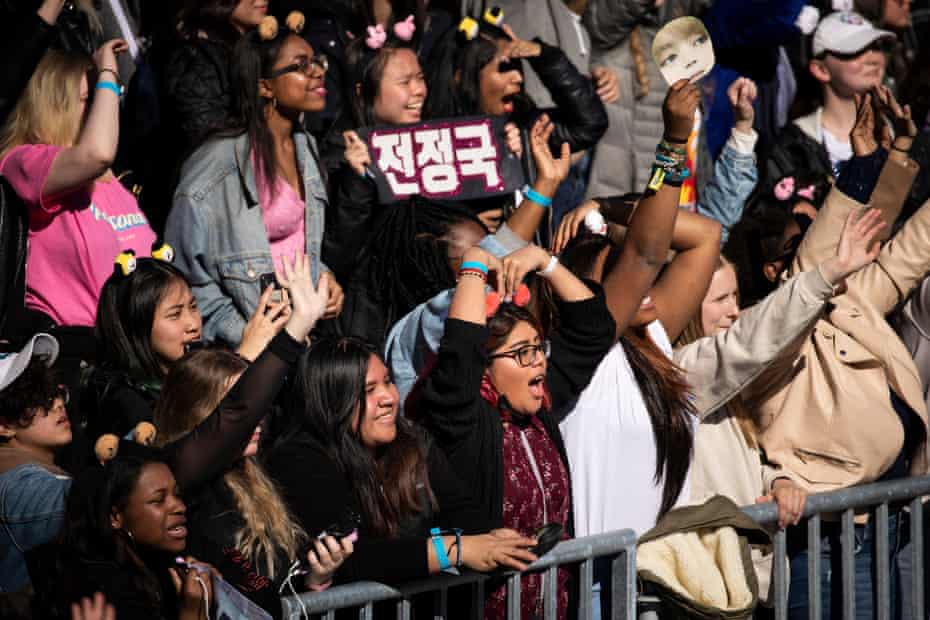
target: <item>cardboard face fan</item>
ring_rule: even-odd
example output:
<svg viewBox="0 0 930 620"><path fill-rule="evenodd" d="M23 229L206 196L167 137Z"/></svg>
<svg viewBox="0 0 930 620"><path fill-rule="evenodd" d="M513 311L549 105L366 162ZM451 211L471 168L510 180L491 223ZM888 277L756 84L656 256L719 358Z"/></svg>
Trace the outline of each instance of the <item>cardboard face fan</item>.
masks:
<svg viewBox="0 0 930 620"><path fill-rule="evenodd" d="M682 17L667 23L657 34L652 45L652 56L666 82L670 85L683 78L693 83L705 77L711 70L716 62L712 43L707 30L699 19L692 17Z"/></svg>

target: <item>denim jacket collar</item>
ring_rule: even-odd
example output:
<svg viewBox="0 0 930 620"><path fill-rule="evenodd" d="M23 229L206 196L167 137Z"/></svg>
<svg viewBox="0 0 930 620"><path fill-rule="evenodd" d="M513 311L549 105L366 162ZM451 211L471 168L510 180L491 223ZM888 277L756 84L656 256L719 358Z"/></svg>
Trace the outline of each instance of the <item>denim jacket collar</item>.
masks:
<svg viewBox="0 0 930 620"><path fill-rule="evenodd" d="M324 203L328 202L323 179L319 178L324 172L312 143L305 131L298 128L293 134L297 163L305 188L310 190L313 196ZM237 172L245 200L250 209L259 205L259 196L256 180L256 174L247 133L243 133L236 141L234 149Z"/></svg>

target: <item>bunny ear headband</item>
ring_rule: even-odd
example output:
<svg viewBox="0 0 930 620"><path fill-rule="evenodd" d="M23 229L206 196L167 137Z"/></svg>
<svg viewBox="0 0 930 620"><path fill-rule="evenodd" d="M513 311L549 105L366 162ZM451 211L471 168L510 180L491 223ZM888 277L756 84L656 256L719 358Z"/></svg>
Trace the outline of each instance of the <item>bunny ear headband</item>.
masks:
<svg viewBox="0 0 930 620"><path fill-rule="evenodd" d="M366 32L365 45L371 50L377 50L383 47L387 40L388 35L381 23L376 25L367 27ZM409 15L405 20L395 23L393 27L393 33L396 38L402 41L407 42L412 41L416 28L413 15Z"/></svg>
<svg viewBox="0 0 930 620"><path fill-rule="evenodd" d="M257 30L261 41L268 41L273 39L278 35L279 29L278 19L271 15L267 15L260 23ZM286 18L285 23L288 29L295 34L300 34L305 26L306 20L304 14L299 11L291 11Z"/></svg>

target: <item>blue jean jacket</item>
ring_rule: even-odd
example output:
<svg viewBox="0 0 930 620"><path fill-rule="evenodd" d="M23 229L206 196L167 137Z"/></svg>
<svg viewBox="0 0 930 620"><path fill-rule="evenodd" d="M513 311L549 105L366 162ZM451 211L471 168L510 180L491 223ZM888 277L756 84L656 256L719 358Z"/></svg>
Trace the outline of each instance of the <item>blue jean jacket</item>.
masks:
<svg viewBox="0 0 930 620"><path fill-rule="evenodd" d="M59 533L64 522L66 501L72 480L66 476L57 475L38 465L25 463L0 474L0 593L17 592L31 583L23 554L30 549L53 540Z"/></svg>
<svg viewBox="0 0 930 620"><path fill-rule="evenodd" d="M746 203L758 181L758 171L755 154L742 154L727 144L715 163L713 173L700 196L697 208L698 212L719 222L722 226L721 245L725 242L732 227L740 220Z"/></svg>
<svg viewBox="0 0 930 620"><path fill-rule="evenodd" d="M175 249L175 264L188 278L203 316L203 337L207 340L219 340L234 346L239 344L243 329L256 308L261 292L259 279L262 274L275 272L271 250L262 216L247 134L237 137L223 138L209 141L192 154L182 168L181 177L166 224L165 240ZM315 155L316 147L312 137L302 131L294 134L297 163L304 186L306 250L310 258L312 276L315 283L322 270L327 270L320 257L328 198Z"/></svg>

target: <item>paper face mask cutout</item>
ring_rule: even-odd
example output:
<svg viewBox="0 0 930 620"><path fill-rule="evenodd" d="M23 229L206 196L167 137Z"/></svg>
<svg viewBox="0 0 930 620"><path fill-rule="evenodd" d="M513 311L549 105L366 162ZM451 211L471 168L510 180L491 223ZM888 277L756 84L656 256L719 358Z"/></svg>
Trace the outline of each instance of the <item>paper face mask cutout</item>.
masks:
<svg viewBox="0 0 930 620"><path fill-rule="evenodd" d="M652 51L653 58L665 80L670 85L681 79L686 79L691 82L696 82L708 74L714 66L715 58L712 44L709 34L701 21L693 17L681 17L670 22L658 32L653 42Z"/></svg>

